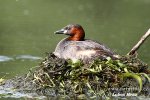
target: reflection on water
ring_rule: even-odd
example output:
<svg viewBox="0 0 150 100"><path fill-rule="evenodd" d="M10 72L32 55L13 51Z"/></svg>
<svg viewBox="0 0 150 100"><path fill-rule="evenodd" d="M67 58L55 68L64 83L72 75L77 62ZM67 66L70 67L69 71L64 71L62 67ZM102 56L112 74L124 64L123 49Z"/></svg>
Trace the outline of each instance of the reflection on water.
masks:
<svg viewBox="0 0 150 100"><path fill-rule="evenodd" d="M12 78L17 75L22 75L27 73L30 69L31 68L37 66L38 66L39 62L41 62L42 58L42 57L35 56L31 55L22 55L8 56L0 55L0 70L1 68L0 74L0 78L4 77L5 79Z"/></svg>
<svg viewBox="0 0 150 100"><path fill-rule="evenodd" d="M13 60L13 58L5 56L0 55L0 62L8 61Z"/></svg>
<svg viewBox="0 0 150 100"><path fill-rule="evenodd" d="M42 59L42 57L35 56L29 55L22 55L10 56L12 57L8 56L0 55L0 70L1 68L0 74L0 78L4 77L5 79L12 78L17 75L21 75L25 74L29 71L31 67L33 67L37 66Z"/></svg>
<svg viewBox="0 0 150 100"><path fill-rule="evenodd" d="M32 60L39 60L43 58L35 56L29 55L20 55L16 57L16 59L20 59L25 60L25 59Z"/></svg>
<svg viewBox="0 0 150 100"><path fill-rule="evenodd" d="M0 62L2 62L14 60L17 59L15 60L20 60L24 61L25 60L39 60L43 58L41 57L40 57L29 55L19 55L13 58L12 57L4 56L0 55Z"/></svg>

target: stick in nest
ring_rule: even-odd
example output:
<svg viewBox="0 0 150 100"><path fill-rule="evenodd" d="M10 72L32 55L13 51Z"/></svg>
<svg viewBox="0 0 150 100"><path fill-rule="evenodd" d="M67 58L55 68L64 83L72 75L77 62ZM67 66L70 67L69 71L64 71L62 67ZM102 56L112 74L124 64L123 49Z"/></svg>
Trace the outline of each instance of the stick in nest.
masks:
<svg viewBox="0 0 150 100"><path fill-rule="evenodd" d="M144 42L150 35L150 28L141 38L138 42L130 51L127 55L134 55L135 53L140 47Z"/></svg>

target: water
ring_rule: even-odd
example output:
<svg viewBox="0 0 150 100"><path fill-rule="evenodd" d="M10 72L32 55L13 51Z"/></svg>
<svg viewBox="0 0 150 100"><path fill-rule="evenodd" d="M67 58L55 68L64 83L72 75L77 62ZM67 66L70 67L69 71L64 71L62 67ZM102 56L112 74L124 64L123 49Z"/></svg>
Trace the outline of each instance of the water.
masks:
<svg viewBox="0 0 150 100"><path fill-rule="evenodd" d="M21 75L27 73L30 68L35 66L39 64L41 60L45 57L45 52L50 52L54 51L55 46L61 39L66 36L60 35L54 35L53 32L71 23L76 23L80 24L84 27L86 34L86 38L88 38L99 41L105 44L121 55L127 54L132 47L139 39L150 27L150 15L149 11L150 7L150 0L73 0L75 1L69 0L62 1L58 0L0 0L0 13L1 11L0 18L0 78L3 77L7 79L13 77L17 75ZM150 53L149 55L150 47L150 39L148 39L142 46L139 51L139 57L146 63L150 64Z"/></svg>

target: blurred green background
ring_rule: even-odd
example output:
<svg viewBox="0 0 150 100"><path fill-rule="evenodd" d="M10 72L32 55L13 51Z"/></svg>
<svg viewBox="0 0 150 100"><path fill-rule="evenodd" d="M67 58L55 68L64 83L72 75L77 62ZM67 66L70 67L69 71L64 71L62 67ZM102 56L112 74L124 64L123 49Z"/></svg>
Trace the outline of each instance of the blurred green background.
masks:
<svg viewBox="0 0 150 100"><path fill-rule="evenodd" d="M67 24L76 23L81 24L85 30L86 34L86 38L89 38L101 42L105 44L113 50L122 55L126 54L146 31L150 28L150 0L0 0L0 56L5 56L6 57L11 58L11 60L5 61L0 61L0 77L10 78L16 75L21 75L28 72L29 69L39 64L42 60L35 60L29 57L28 59L23 58L17 59L18 56L23 55L27 55L35 57L40 57L45 58L45 52L50 52L54 51L56 45L61 39L66 36L60 35L54 35L54 31L55 31L67 25ZM138 52L141 59L146 63L150 64L150 39L148 39L142 46ZM0 58L3 60L4 58Z"/></svg>

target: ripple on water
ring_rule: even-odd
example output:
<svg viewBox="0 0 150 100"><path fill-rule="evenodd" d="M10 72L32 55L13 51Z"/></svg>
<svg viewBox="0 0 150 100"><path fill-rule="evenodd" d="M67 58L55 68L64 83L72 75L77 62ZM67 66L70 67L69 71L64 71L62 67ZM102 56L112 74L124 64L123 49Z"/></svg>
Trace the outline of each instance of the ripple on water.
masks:
<svg viewBox="0 0 150 100"><path fill-rule="evenodd" d="M0 55L0 62L2 62L11 61L16 59L17 60L39 60L43 58L41 57L29 55L19 55L15 57L10 57L2 55Z"/></svg>
<svg viewBox="0 0 150 100"><path fill-rule="evenodd" d="M13 60L13 58L6 56L0 55L0 62L3 62Z"/></svg>
<svg viewBox="0 0 150 100"><path fill-rule="evenodd" d="M31 60L38 60L43 59L41 57L29 55L19 55L15 57L17 58L15 59L19 59L24 60L26 59Z"/></svg>

